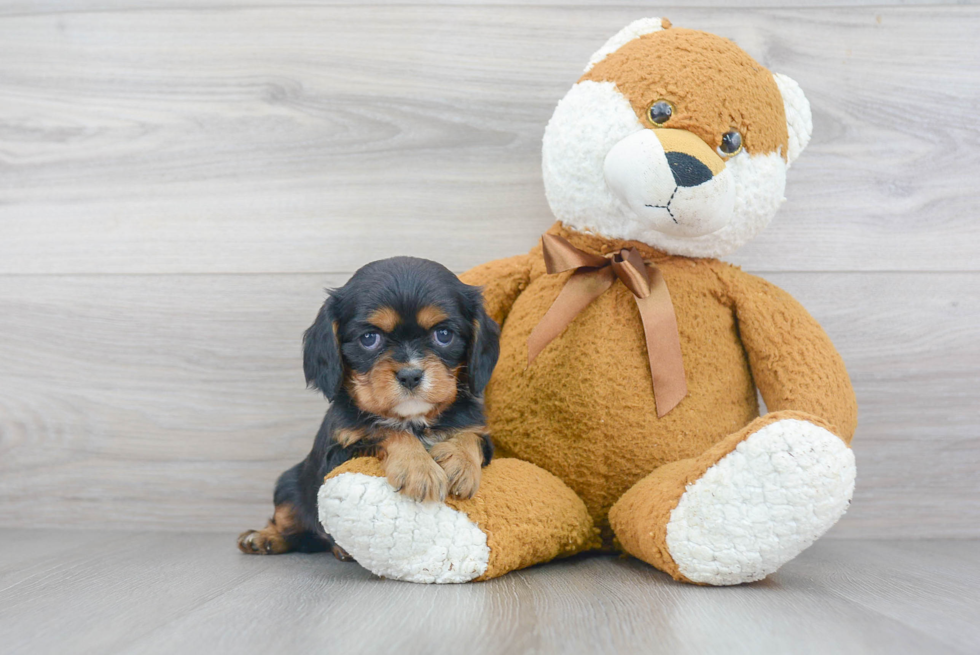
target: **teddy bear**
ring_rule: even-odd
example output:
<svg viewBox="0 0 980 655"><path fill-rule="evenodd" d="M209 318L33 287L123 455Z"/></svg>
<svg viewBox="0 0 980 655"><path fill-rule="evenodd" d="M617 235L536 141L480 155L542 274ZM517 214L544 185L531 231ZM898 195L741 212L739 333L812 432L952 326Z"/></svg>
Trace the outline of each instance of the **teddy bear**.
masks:
<svg viewBox="0 0 980 655"><path fill-rule="evenodd" d="M319 493L319 516L327 532L362 565L380 576L418 582L461 582L494 578L516 569L589 550L623 551L686 583L729 586L763 579L809 546L842 516L851 501L856 471L850 444L857 422L857 402L842 359L819 324L785 291L718 259L746 243L770 222L783 199L787 170L809 142L812 126L809 103L793 79L767 70L730 40L652 18L632 22L594 53L581 77L559 103L545 131L542 151L545 194L557 221L529 253L480 265L460 276L466 283L483 286L486 309L501 326L500 357L485 394L487 421L499 454L485 469L475 497L420 504L396 493L373 458L351 460L328 475ZM759 393L768 412L760 416Z"/></svg>

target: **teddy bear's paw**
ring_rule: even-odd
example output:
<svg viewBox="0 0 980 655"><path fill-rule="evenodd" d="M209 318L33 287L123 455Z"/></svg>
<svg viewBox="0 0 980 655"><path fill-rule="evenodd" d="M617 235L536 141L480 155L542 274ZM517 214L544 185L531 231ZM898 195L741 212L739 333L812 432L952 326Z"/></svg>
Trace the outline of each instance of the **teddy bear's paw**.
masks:
<svg viewBox="0 0 980 655"><path fill-rule="evenodd" d="M847 509L853 492L856 474L853 453L839 438L825 429L803 420L785 419L767 425L747 438L687 488L671 515L667 528L666 543L671 556L684 576L695 582L716 585L731 585L762 579L799 554L837 522Z"/></svg>
<svg viewBox="0 0 980 655"><path fill-rule="evenodd" d="M320 489L318 497L320 520L328 534L360 564L378 576L420 583L458 583L472 580L487 571L490 553L485 533L462 512L441 503L415 501L398 492L383 478L357 473L347 472L328 479Z"/></svg>

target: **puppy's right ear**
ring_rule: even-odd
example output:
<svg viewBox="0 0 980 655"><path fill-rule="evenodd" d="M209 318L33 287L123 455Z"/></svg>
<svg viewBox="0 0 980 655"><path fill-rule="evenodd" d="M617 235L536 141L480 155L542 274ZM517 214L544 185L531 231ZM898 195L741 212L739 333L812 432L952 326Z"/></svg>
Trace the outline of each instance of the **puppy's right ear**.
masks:
<svg viewBox="0 0 980 655"><path fill-rule="evenodd" d="M497 323L486 313L483 302L482 291L477 287L470 287L473 291L471 300L477 308L474 323L472 341L467 365L470 389L474 396L481 396L489 381L499 356L499 347L500 329Z"/></svg>
<svg viewBox="0 0 980 655"><path fill-rule="evenodd" d="M337 332L336 299L330 296L321 308L314 323L304 333L304 371L308 387L319 389L331 402L340 389L343 377L343 364Z"/></svg>

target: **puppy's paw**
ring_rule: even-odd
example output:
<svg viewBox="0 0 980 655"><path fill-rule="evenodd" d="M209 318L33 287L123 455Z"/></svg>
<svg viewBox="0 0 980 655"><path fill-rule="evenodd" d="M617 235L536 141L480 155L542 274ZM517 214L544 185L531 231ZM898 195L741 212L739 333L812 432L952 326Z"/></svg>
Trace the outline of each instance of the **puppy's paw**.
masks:
<svg viewBox="0 0 980 655"><path fill-rule="evenodd" d="M267 529L261 531L249 530L241 534L238 538L238 547L243 553L268 555L288 552L289 547L286 541L280 533Z"/></svg>
<svg viewBox="0 0 980 655"><path fill-rule="evenodd" d="M429 452L431 456L445 472L449 482L449 490L452 495L464 499L472 498L478 490L481 477L481 464L472 450L455 440L450 440L433 445Z"/></svg>
<svg viewBox="0 0 980 655"><path fill-rule="evenodd" d="M386 462L386 474L388 482L399 492L416 501L444 501L449 488L449 481L446 474L440 466L428 456L402 459L398 458L389 458Z"/></svg>

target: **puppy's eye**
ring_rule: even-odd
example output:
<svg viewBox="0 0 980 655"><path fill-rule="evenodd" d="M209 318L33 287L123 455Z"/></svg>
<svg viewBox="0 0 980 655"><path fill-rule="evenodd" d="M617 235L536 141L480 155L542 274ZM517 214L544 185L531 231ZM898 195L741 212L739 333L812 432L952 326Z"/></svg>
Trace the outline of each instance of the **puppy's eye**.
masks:
<svg viewBox="0 0 980 655"><path fill-rule="evenodd" d="M453 332L448 329L442 328L444 329L438 329L433 332L433 338L436 343L441 346L448 346L453 340L454 336Z"/></svg>
<svg viewBox="0 0 980 655"><path fill-rule="evenodd" d="M655 125L662 125L670 119L673 113L673 105L669 102L665 100L658 100L651 105L648 111L649 120Z"/></svg>
<svg viewBox="0 0 980 655"><path fill-rule="evenodd" d="M359 342L361 346L367 350L375 350L381 344L381 336L376 332L368 332L363 334L359 338Z"/></svg>
<svg viewBox="0 0 980 655"><path fill-rule="evenodd" d="M743 146L742 136L737 130L732 130L723 134L719 150L724 156L732 156L740 152Z"/></svg>

